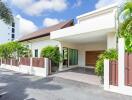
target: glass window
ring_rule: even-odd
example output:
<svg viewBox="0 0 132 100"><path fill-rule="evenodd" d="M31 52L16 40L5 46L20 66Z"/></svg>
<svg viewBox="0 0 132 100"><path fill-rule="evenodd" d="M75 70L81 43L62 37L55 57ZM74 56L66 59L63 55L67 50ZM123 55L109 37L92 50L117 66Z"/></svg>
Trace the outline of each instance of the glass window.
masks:
<svg viewBox="0 0 132 100"><path fill-rule="evenodd" d="M15 33L15 29L13 27L12 29L12 33Z"/></svg>
<svg viewBox="0 0 132 100"><path fill-rule="evenodd" d="M78 63L78 50L74 49L69 49L69 64L72 65L77 65Z"/></svg>
<svg viewBox="0 0 132 100"><path fill-rule="evenodd" d="M15 38L15 34L11 34L11 38L14 39Z"/></svg>
<svg viewBox="0 0 132 100"><path fill-rule="evenodd" d="M35 57L38 57L38 49L35 49Z"/></svg>
<svg viewBox="0 0 132 100"><path fill-rule="evenodd" d="M13 27L15 27L15 23L13 21L12 26Z"/></svg>

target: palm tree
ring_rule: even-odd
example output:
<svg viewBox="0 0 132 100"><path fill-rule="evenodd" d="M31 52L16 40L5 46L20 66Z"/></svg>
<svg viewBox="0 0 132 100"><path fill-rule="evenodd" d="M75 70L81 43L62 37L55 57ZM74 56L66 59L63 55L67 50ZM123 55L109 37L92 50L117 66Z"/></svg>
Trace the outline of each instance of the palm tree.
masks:
<svg viewBox="0 0 132 100"><path fill-rule="evenodd" d="M118 19L119 19L119 37L124 37L128 34L126 33L132 34L132 0L128 0L120 7Z"/></svg>
<svg viewBox="0 0 132 100"><path fill-rule="evenodd" d="M13 16L12 13L5 3L0 0L0 19L1 19L7 24L11 24L9 23L13 22L14 18L13 20Z"/></svg>
<svg viewBox="0 0 132 100"><path fill-rule="evenodd" d="M126 52L128 52L132 53L132 0L128 0L120 7L118 19L119 19L119 26L118 35L119 37L123 37L125 40L125 46Z"/></svg>

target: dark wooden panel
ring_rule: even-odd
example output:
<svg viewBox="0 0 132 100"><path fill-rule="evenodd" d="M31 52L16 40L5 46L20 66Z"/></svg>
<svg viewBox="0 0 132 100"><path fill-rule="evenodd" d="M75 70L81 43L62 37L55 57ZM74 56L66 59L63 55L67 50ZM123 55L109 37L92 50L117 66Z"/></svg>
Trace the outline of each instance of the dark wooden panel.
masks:
<svg viewBox="0 0 132 100"><path fill-rule="evenodd" d="M128 53L126 53L125 56L125 85L130 86L132 86L132 54Z"/></svg>
<svg viewBox="0 0 132 100"><path fill-rule="evenodd" d="M109 69L109 79L110 85L112 85L117 86L118 84L118 61L110 61L110 62L109 66L110 64Z"/></svg>
<svg viewBox="0 0 132 100"><path fill-rule="evenodd" d="M97 60L99 55L103 52L105 51L86 51L85 58L85 65L87 66L91 65L89 66L95 66Z"/></svg>
<svg viewBox="0 0 132 100"><path fill-rule="evenodd" d="M32 66L36 67L40 67L43 68L44 66L44 58L32 58Z"/></svg>
<svg viewBox="0 0 132 100"><path fill-rule="evenodd" d="M20 63L21 65L25 65L30 66L30 58L23 57L21 58L20 59Z"/></svg>

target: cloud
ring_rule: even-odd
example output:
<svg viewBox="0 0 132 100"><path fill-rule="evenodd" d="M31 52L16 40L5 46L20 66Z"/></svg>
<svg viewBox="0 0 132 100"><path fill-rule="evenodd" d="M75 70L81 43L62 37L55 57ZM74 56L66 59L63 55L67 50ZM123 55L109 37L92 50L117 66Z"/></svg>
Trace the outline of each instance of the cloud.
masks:
<svg viewBox="0 0 132 100"><path fill-rule="evenodd" d="M98 1L95 6L96 8L97 9L108 5L116 3L120 3L124 1L125 0L98 0Z"/></svg>
<svg viewBox="0 0 132 100"><path fill-rule="evenodd" d="M43 25L46 27L48 27L59 23L63 20L59 20L55 18L45 18L43 22Z"/></svg>
<svg viewBox="0 0 132 100"><path fill-rule="evenodd" d="M74 3L73 8L78 7L82 5L82 0L77 0L75 4Z"/></svg>
<svg viewBox="0 0 132 100"><path fill-rule="evenodd" d="M30 6L33 2L33 0L12 0L12 4L13 4L19 8L24 9L26 7Z"/></svg>
<svg viewBox="0 0 132 100"><path fill-rule="evenodd" d="M22 34L26 34L36 31L38 28L33 22L24 18L20 15L15 16L20 19L20 33Z"/></svg>
<svg viewBox="0 0 132 100"><path fill-rule="evenodd" d="M12 3L16 6L22 9L26 14L34 16L32 15L40 15L44 12L49 11L55 11L59 12L64 10L67 9L68 5L67 0L35 0L37 1L33 0L12 0Z"/></svg>

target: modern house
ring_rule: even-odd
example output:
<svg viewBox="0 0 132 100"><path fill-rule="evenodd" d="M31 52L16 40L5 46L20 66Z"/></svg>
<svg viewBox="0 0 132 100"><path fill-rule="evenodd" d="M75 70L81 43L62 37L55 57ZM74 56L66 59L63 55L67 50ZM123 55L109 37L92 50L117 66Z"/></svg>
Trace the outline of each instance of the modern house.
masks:
<svg viewBox="0 0 132 100"><path fill-rule="evenodd" d="M91 71L90 68L94 69L97 58L100 53L107 49L114 48L118 50L118 60L113 62L114 61L109 61L109 59L105 59L104 62L104 90L110 91L132 96L132 65L131 61L132 57L132 54L126 54L125 51L125 43L123 38L117 38L116 33L116 31L118 27L117 16L117 12L118 6L119 5L115 4L84 14L76 17L78 23L74 24L73 20L62 22L56 25L39 30L30 34L21 37L19 41L29 45L32 51L33 57L31 58L20 58L19 61L15 62L11 59L11 63L2 63L2 59L1 62L1 68L4 68L20 72L25 73L46 77L52 69L49 65L49 60L46 58L38 58L42 49L43 48L47 46L57 46L63 55L64 60L59 65L59 69L60 71L73 68L74 67L88 68L89 72ZM77 80L85 80L92 81L95 76L98 78L96 75L88 75L82 78L82 74L78 73L80 74L73 74L76 75ZM69 78L74 77L72 73ZM66 73L68 74L62 75L66 76L70 73Z"/></svg>
<svg viewBox="0 0 132 100"><path fill-rule="evenodd" d="M116 34L115 36L116 30L116 21L117 5L113 5L103 8L78 16L77 17L77 24L74 24L73 20L62 22L56 25L46 28L42 29L22 37L20 40L20 41L25 43L29 45L32 51L33 57L40 57L40 53L42 48L49 45L54 46L58 46L61 53L63 53L64 57L64 62L60 64L59 69L62 70L72 68L77 66L84 67L92 67L94 68L97 57L101 52L109 48L116 48Z"/></svg>
<svg viewBox="0 0 132 100"><path fill-rule="evenodd" d="M1 37L7 37L5 38L1 38L0 44L1 43L10 42L11 41L15 41L13 40L20 38L17 36L21 35L19 33L19 19L15 17L14 18L14 22L11 23L11 25L7 25L7 24L2 21L4 20L0 20L0 33Z"/></svg>

